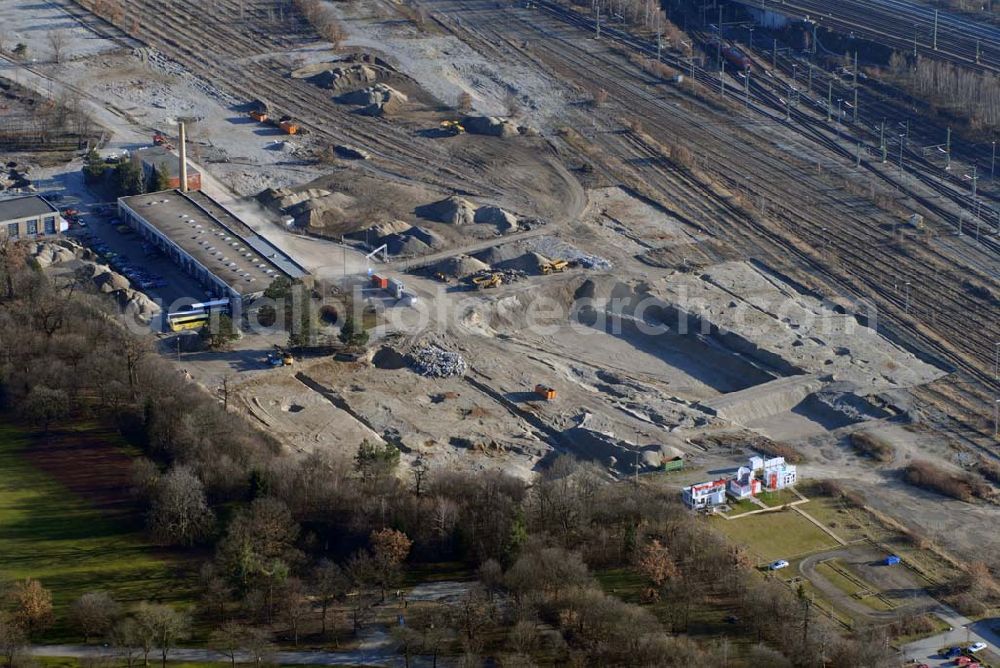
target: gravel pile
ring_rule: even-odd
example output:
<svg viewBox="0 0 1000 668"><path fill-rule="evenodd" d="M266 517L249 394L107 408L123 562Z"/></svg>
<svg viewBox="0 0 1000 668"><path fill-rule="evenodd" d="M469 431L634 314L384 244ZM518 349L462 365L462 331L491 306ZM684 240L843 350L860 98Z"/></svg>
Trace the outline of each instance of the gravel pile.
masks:
<svg viewBox="0 0 1000 668"><path fill-rule="evenodd" d="M552 237L544 236L538 238L531 244L537 253L548 258L558 258L577 263L579 266L590 269L607 270L611 269L612 265L610 261L602 257L586 253L575 247L561 240Z"/></svg>
<svg viewBox="0 0 1000 668"><path fill-rule="evenodd" d="M411 366L418 374L429 377L440 378L465 375L468 365L459 353L447 351L435 345L430 345L415 352L412 356Z"/></svg>

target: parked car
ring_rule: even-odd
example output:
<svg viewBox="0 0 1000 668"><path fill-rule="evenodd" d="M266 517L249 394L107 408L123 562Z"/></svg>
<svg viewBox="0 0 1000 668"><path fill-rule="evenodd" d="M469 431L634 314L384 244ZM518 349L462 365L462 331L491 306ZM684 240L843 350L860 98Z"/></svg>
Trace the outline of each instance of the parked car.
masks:
<svg viewBox="0 0 1000 668"><path fill-rule="evenodd" d="M987 648L987 644L983 642L975 642L967 647L966 651L970 653L976 653L981 651Z"/></svg>
<svg viewBox="0 0 1000 668"><path fill-rule="evenodd" d="M771 563L768 568L773 571L778 570L785 568L789 566L789 562L785 560L778 560Z"/></svg>
<svg viewBox="0 0 1000 668"><path fill-rule="evenodd" d="M952 659L957 657L961 655L962 651L960 647L953 647L944 651L943 654L944 658L948 659Z"/></svg>

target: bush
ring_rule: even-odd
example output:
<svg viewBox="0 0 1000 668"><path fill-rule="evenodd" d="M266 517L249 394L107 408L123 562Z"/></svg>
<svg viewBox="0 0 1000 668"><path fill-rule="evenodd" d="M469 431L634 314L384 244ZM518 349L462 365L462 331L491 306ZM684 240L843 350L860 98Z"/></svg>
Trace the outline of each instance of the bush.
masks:
<svg viewBox="0 0 1000 668"><path fill-rule="evenodd" d="M966 473L952 473L941 469L931 462L920 460L912 463L903 469L904 479L909 484L922 487L959 500L970 502L976 497L987 498L991 497L991 491L988 485Z"/></svg>
<svg viewBox="0 0 1000 668"><path fill-rule="evenodd" d="M889 463L894 460L896 451L894 446L886 440L867 431L859 431L851 434L850 439L851 444L857 453L861 455L870 457L880 462Z"/></svg>
<svg viewBox="0 0 1000 668"><path fill-rule="evenodd" d="M801 463L804 459L803 455L792 446L786 443L774 441L767 439L763 439L752 444L752 448L761 454L771 457L783 457L789 463Z"/></svg>

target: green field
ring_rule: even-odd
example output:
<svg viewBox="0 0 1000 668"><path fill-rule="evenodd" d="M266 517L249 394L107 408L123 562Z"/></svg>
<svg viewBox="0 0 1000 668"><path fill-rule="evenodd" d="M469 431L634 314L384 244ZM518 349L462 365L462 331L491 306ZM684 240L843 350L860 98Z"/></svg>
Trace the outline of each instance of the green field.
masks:
<svg viewBox="0 0 1000 668"><path fill-rule="evenodd" d="M760 492L757 496L758 500L762 502L765 506L772 507L778 507L790 503L801 500L799 496L789 489L785 489L772 492Z"/></svg>
<svg viewBox="0 0 1000 668"><path fill-rule="evenodd" d="M715 519L715 528L727 535L731 540L748 548L761 564L780 559L790 560L794 557L836 547L836 544L831 537L796 512L790 510L763 513L732 520Z"/></svg>
<svg viewBox="0 0 1000 668"><path fill-rule="evenodd" d="M57 623L44 639L52 641L76 639L65 623L66 606L86 591L105 590L122 602L146 600L165 602L183 602L192 594L191 584L183 560L157 552L132 528L110 521L81 498L31 464L23 455L29 447L45 447L45 442L34 441L30 433L10 425L0 425L0 577L7 579L35 578L52 591Z"/></svg>

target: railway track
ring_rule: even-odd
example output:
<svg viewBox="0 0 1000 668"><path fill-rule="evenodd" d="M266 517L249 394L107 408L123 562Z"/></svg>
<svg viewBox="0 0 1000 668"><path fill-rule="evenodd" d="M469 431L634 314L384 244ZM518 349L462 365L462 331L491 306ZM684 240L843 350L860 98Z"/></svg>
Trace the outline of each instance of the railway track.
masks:
<svg viewBox="0 0 1000 668"><path fill-rule="evenodd" d="M791 261L822 276L839 294L866 294L880 306L881 324L902 340L954 363L963 372L983 383L982 363L992 352L992 337L996 335L995 323L972 335L939 337L929 326L914 320L915 313L932 320L938 330L942 324L968 322L969 310L989 316L991 305L962 291L956 272L931 271L919 294L889 287L894 276L899 287L905 278L921 276L930 267L949 267L955 259L934 248L910 250L901 263L898 252L890 252L884 232L872 230L872 212L845 215L839 220L829 217L829 211L849 211L842 202L819 202L816 212L800 205L818 191L829 190L830 182L805 176L806 172L782 164L782 159L755 155L733 132L734 128L683 115L638 85L623 82L635 81L636 72L577 46L537 20L524 21L518 36L533 35L531 52L550 64L558 61L590 81L590 88L604 87L615 98L629 100L629 108L654 135L705 137L697 146L711 164L727 164L742 152L744 164L767 178L753 180L754 195L763 194L774 202L796 202L799 206L777 205L774 217L785 229L780 234L724 200L702 183L665 162L656 148L643 145L628 133L595 133L594 141L633 160L637 170L668 202L677 200L678 189L696 192L715 209L686 210L687 217L714 215L721 218L720 225L700 225L705 229L757 254L762 261L781 267ZM806 116L790 119L788 127L799 132L805 122L811 141L845 159L844 150L821 125ZM843 270L834 273L788 241L797 236L814 248L834 248ZM785 121L774 113L774 93L756 90L755 104L764 104L763 112L775 128ZM457 2L468 26L472 12L483 11L483 3ZM733 191L740 190L739 178L727 178L728 171L718 174ZM966 435L962 442L992 456L992 451ZM717 87L719 79L702 75L699 81ZM566 22L590 31L586 21L573 19ZM510 41L512 36L498 29L497 34ZM509 28L511 21L493 22ZM789 183L800 185L790 192Z"/></svg>
<svg viewBox="0 0 1000 668"><path fill-rule="evenodd" d="M417 133L384 120L359 116L340 109L331 101L329 93L305 81L292 79L278 73L280 67L267 55L289 50L315 39L301 17L289 10L285 24L260 24L261 18L270 15L260 9L276 5L272 0L243 4L237 0L221 0L213 7L190 0L178 0L168 7L152 0L132 0L132 12L158 19L141 23L135 39L129 38L112 26L108 26L100 33L125 47L134 48L136 40L153 47L196 77L219 91L231 103L246 102L255 97L264 98L279 111L293 116L308 131L331 143L351 143L364 146L376 159L378 172L401 180L428 183L443 189L471 192L489 197L499 193L469 179L476 173L476 166L448 152L432 140L419 137Z"/></svg>
<svg viewBox="0 0 1000 668"><path fill-rule="evenodd" d="M768 10L795 18L813 20L820 26L860 37L904 51L916 50L925 55L986 71L1000 72L1000 28L942 11L936 14L933 9L903 0L839 0L833 3L828 0L733 0L749 7ZM935 22L937 37L935 45Z"/></svg>

